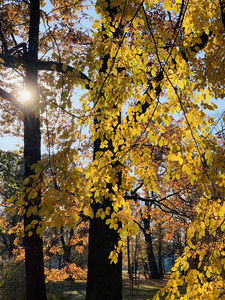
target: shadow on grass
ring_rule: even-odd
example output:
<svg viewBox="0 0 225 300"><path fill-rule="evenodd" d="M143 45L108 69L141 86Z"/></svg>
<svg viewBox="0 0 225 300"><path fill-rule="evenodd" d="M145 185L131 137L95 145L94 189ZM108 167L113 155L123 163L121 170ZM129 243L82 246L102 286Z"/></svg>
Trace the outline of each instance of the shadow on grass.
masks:
<svg viewBox="0 0 225 300"><path fill-rule="evenodd" d="M123 300L141 300L152 299L158 290L165 286L166 282L167 282L168 278L166 278L159 280L152 280L140 279L138 283L138 285L134 285L133 290L132 292L132 288L131 283L129 279L125 277L123 280Z"/></svg>
<svg viewBox="0 0 225 300"><path fill-rule="evenodd" d="M123 300L141 300L152 299L155 294L160 288L164 287L166 283L168 278L165 278L161 280L151 280L139 279L139 286L134 286L132 293L131 284L128 278L125 277L123 280ZM64 282L48 283L47 287L49 292L54 291L53 295L58 295L58 298L50 297L50 300L67 300L65 299L71 300L75 299L80 300L85 300L86 286L86 282L84 281L68 282L66 281ZM62 295L62 298L59 296Z"/></svg>
<svg viewBox="0 0 225 300"><path fill-rule="evenodd" d="M48 283L47 286L47 290L49 295L57 295L58 298L54 298L54 296L50 296L50 300L67 300L65 299L71 300L75 299L80 300L85 300L86 286L86 282L84 281L78 281L74 282L68 281L64 281L62 282Z"/></svg>

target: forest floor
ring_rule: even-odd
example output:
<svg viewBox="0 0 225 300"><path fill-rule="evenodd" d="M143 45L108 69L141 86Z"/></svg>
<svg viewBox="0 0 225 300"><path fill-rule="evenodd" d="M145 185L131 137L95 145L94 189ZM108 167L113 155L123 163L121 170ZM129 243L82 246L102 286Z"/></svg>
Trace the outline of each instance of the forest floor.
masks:
<svg viewBox="0 0 225 300"><path fill-rule="evenodd" d="M141 273L139 280L135 283L134 279L133 286L132 290L132 283L129 279L127 274L123 274L123 300L143 300L152 299L155 294L160 288L164 287L168 279L168 276L160 280L145 279ZM55 292L56 291L63 292L64 295L68 297L67 300L85 300L86 282L77 280L76 282L68 282L70 281L52 283L51 285Z"/></svg>
<svg viewBox="0 0 225 300"><path fill-rule="evenodd" d="M152 299L153 297L159 289L163 288L168 280L169 277L167 275L162 279L158 280L150 279L145 279L143 274L142 276L142 273L136 283L134 278L133 283L133 289L132 286L132 281L130 280L129 279L127 275L123 275L123 300L143 300Z"/></svg>

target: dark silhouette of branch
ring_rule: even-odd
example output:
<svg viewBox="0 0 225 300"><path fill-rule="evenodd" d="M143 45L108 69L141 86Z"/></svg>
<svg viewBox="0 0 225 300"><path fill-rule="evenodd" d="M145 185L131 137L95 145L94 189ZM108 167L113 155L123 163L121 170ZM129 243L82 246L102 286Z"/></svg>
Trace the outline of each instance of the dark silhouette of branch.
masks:
<svg viewBox="0 0 225 300"><path fill-rule="evenodd" d="M4 89L0 88L0 97L8 101L20 111L20 112L24 113L25 109L25 105L20 102L12 95L6 91Z"/></svg>
<svg viewBox="0 0 225 300"><path fill-rule="evenodd" d="M42 61L40 60L36 62L36 66L38 71L55 71L59 73L66 74L70 75L68 74L72 73L82 80L84 80L86 89L90 89L90 88L89 84L91 80L89 79L87 75L71 66L63 64L64 63L58 63L54 61ZM2 64L6 67L8 68L12 68L16 69L20 66L22 66L26 69L27 62L25 56L18 57L14 55L6 54L0 54L0 60L1 58L0 64Z"/></svg>
<svg viewBox="0 0 225 300"><path fill-rule="evenodd" d="M225 2L223 0L219 0L221 13L221 16L224 28L225 30Z"/></svg>

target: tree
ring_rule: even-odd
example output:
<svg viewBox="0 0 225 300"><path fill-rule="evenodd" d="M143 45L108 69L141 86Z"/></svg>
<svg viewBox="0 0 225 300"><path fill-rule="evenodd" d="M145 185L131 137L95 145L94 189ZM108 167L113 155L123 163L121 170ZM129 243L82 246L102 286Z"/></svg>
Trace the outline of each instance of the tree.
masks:
<svg viewBox="0 0 225 300"><path fill-rule="evenodd" d="M71 203L77 203L82 212L90 217L89 265L87 289L87 299L122 299L121 278L121 252L127 236L136 233L138 226L131 218L132 212L124 195L132 192L137 177L143 184L143 189L157 193L157 173L152 155L152 148L167 149L169 165L161 177L163 185L184 176L193 185L197 184L199 194L208 196L212 180L223 185L223 180L212 165L215 147L219 147L209 134L208 129L214 118L207 118L204 109L214 109L215 105L209 102L211 96L217 97L223 94L223 75L211 63L219 46L216 63L223 59L223 6L221 1L213 2L207 0L200 6L197 2L161 0L157 1L100 1L96 1L95 8L98 16L93 25L93 33L91 37L74 28L79 17L77 11L84 11L84 2L71 3L55 1L52 15L42 11L42 21L47 30L39 42L43 52L53 48L49 54L49 60L36 59L35 67L39 72L43 71L42 100L43 107L40 111L46 113L45 141L54 154L47 165L42 162L36 164L32 178L28 183L33 183L31 196L38 200L39 190L43 189L43 199L38 204L38 221L33 230L41 234L47 226L60 226L66 222L69 228L74 227L79 217L71 208ZM3 66L19 68L21 61L24 67L28 69L22 46L16 47L15 52L6 53L8 39L13 44L15 32L10 28L7 34L2 30L1 40L3 52L1 56ZM81 157L84 152L79 130L81 125L89 127L94 148L92 162L85 160L86 166L81 168ZM81 106L80 110L71 109L71 91L75 85L80 85L89 91L80 98ZM184 114L178 131L171 136L165 134L172 122L172 114ZM1 89L1 96L9 100L20 109L25 107L13 97ZM42 173L43 168L49 168L53 175L50 181ZM52 67L59 75L46 75ZM68 41L71 46L67 50L63 41ZM214 71L218 74L220 87L214 76ZM20 14L16 20L19 24L24 15ZM142 139L143 135L149 140L146 146ZM75 149L74 143L81 145L82 150ZM181 147L175 142L182 138ZM71 50L73 55L63 59ZM32 187L28 185L23 191L27 191ZM155 124L155 128L149 127L150 123ZM51 29L51 21L56 25ZM55 125L57 117L61 121ZM26 2L22 9L27 10ZM20 29L20 36L24 37Z"/></svg>
<svg viewBox="0 0 225 300"><path fill-rule="evenodd" d="M0 236L3 244L3 249L1 252L4 257L6 252L9 259L13 256L13 251L15 247L14 243L16 238L16 234L13 229L15 228L17 224L21 221L21 217L16 214L12 216L9 213L7 214L4 213L4 207L7 206L7 200L19 190L22 186L23 171L24 165L23 167L23 162L19 153L11 152L0 151L0 194L2 211L1 214L2 219Z"/></svg>
<svg viewBox="0 0 225 300"><path fill-rule="evenodd" d="M1 88L1 96L15 106L23 114L24 128L24 159L25 163L24 184L24 193L22 199L24 202L24 239L25 253L26 275L26 289L27 299L47 299L45 287L43 258L42 239L37 231L39 222L41 221L38 211L41 203L41 191L38 187L33 193L33 187L35 183L31 177L36 173L33 167L41 158L41 137L39 115L39 97L38 74L38 70L52 67L52 63L47 62L47 67L45 64L40 66L38 59L39 45L40 4L38 0L32 0L29 4L25 3L8 3L2 4L3 13L2 18L6 14L14 9L19 10L18 16L14 19L9 19L4 25L1 21L1 36L2 48L1 61L6 68L19 68L23 65L25 72L26 89L30 92L32 100L29 104L20 103L15 97ZM14 27L20 23L27 11L29 12L28 27L26 22L20 26L20 30L25 29L25 33L28 33L28 44L24 43L17 44L16 38L23 37L23 33ZM58 63L59 68L62 73L62 63ZM13 42L15 45L12 47Z"/></svg>

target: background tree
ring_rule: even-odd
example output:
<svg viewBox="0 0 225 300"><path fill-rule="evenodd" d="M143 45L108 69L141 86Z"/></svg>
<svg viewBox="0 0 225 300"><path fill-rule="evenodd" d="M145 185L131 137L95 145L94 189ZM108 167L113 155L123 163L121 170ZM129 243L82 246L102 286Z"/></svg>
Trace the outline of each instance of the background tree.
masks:
<svg viewBox="0 0 225 300"><path fill-rule="evenodd" d="M15 247L14 243L16 238L16 234L15 229L18 222L21 222L21 218L16 213L12 216L8 213L4 213L4 209L7 205L7 202L11 196L13 196L18 190L22 188L22 184L23 174L24 165L20 153L0 151L0 187L1 209L1 221L2 223L0 237L1 235L1 240L3 244L2 252L1 253L2 257L7 257L10 259L13 255L13 251Z"/></svg>

